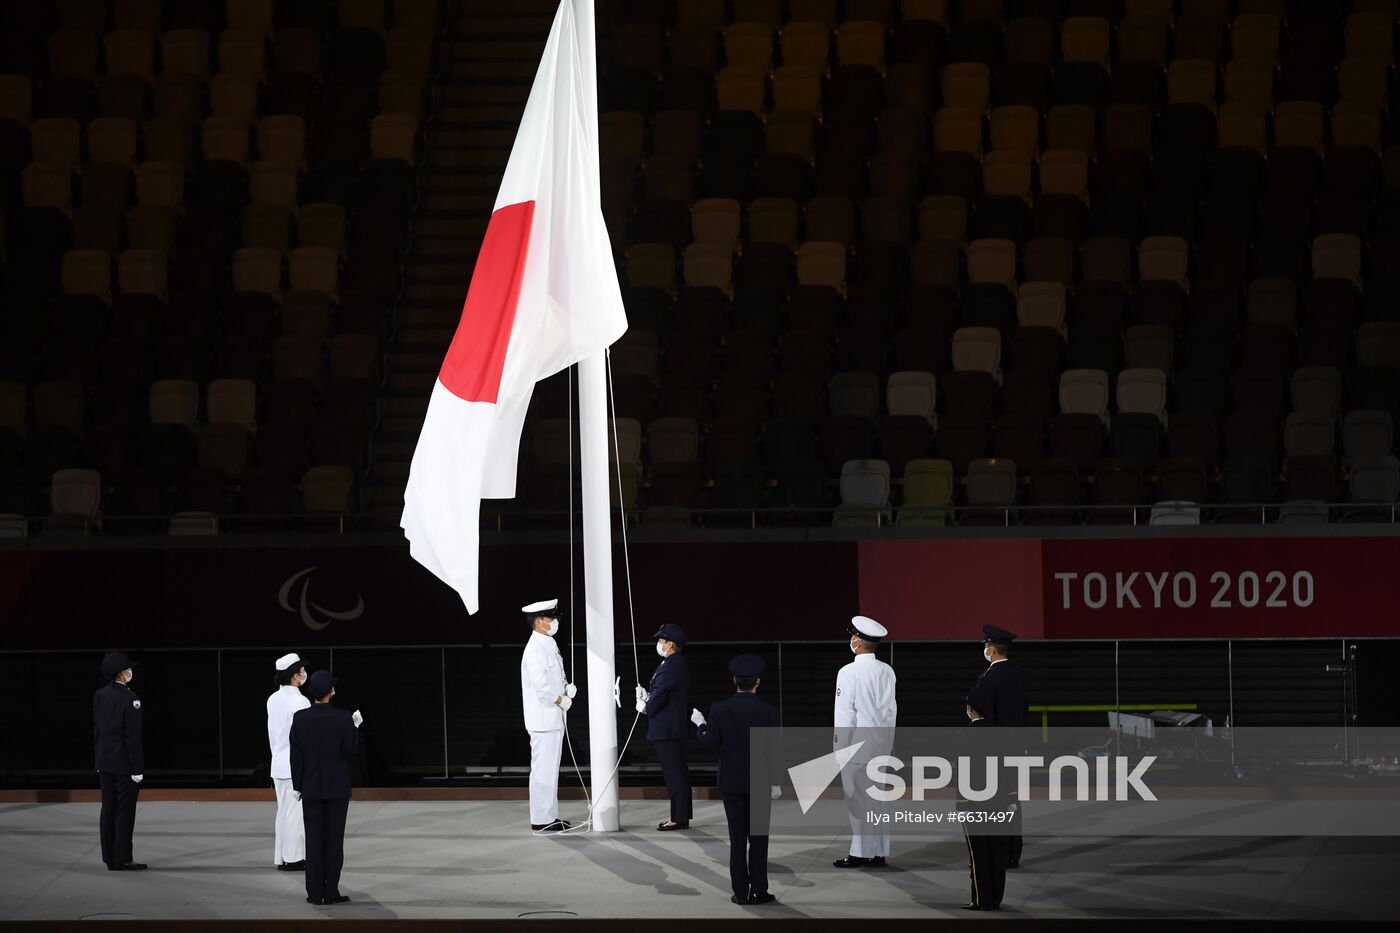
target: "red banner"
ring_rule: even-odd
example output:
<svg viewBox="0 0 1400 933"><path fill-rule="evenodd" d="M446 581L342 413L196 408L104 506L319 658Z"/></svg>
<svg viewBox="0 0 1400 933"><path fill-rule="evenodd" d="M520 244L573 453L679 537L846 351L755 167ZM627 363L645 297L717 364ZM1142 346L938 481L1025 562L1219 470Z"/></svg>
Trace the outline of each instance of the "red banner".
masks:
<svg viewBox="0 0 1400 933"><path fill-rule="evenodd" d="M976 638L983 623L994 623L1028 638L1111 638L1400 637L1400 619L1395 610L1395 567L1400 566L1400 537L1142 538L1021 540L863 541L859 551L861 606L905 639Z"/></svg>

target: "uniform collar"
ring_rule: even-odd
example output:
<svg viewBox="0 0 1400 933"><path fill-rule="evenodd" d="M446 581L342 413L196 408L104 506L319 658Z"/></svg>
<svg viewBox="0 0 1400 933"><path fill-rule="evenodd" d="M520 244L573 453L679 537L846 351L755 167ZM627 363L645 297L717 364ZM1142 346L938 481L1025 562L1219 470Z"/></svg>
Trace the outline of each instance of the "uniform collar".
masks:
<svg viewBox="0 0 1400 933"><path fill-rule="evenodd" d="M871 652L872 653L860 654L855 655L855 662L858 663L872 661L877 661L878 659L875 653Z"/></svg>
<svg viewBox="0 0 1400 933"><path fill-rule="evenodd" d="M550 644L554 644L554 640L552 637L537 631L532 631L529 641L535 643L544 642Z"/></svg>
<svg viewBox="0 0 1400 933"><path fill-rule="evenodd" d="M993 666L997 663L1001 663L1010 659L1003 657L990 662L989 667Z"/></svg>
<svg viewBox="0 0 1400 933"><path fill-rule="evenodd" d="M297 687L290 684L284 684L279 687L280 692L290 691L295 693L302 696L300 688Z"/></svg>

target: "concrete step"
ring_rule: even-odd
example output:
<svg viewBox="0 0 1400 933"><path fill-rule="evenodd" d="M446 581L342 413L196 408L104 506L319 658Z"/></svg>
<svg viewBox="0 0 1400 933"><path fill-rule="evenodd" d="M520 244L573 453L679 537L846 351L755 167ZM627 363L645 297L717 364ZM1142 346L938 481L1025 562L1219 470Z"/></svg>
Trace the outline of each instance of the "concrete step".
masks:
<svg viewBox="0 0 1400 933"><path fill-rule="evenodd" d="M508 149L513 144L518 121L507 128L486 128L463 126L453 129L443 128L436 134L435 152L454 151L478 151L504 148Z"/></svg>
<svg viewBox="0 0 1400 933"><path fill-rule="evenodd" d="M425 161L425 170L431 173L442 172L454 174L476 173L493 177L498 184L508 161L510 153L510 145L500 145L474 149L453 147L449 149L434 150Z"/></svg>
<svg viewBox="0 0 1400 933"><path fill-rule="evenodd" d="M456 308L447 307L441 304L426 306L419 304L406 307L400 311L399 325L401 329L430 328L455 329L460 319L461 311L460 303Z"/></svg>
<svg viewBox="0 0 1400 933"><path fill-rule="evenodd" d="M402 504L402 489L407 480L410 468L410 461L380 463L376 465L375 474L376 483L392 484L399 490L400 508Z"/></svg>
<svg viewBox="0 0 1400 933"><path fill-rule="evenodd" d="M427 397L392 395L380 399L380 408L381 418L397 417L414 418L421 420L425 414L428 406L428 401Z"/></svg>
<svg viewBox="0 0 1400 933"><path fill-rule="evenodd" d="M509 82L521 80L532 81L540 63L538 54L530 58L507 61L456 60L450 63L443 78L449 87L453 82L465 84L475 82Z"/></svg>
<svg viewBox="0 0 1400 933"><path fill-rule="evenodd" d="M449 236L434 236L420 239L415 247L412 261L417 261L440 257L452 259L460 259L464 257L476 257L480 247L480 237L472 238Z"/></svg>
<svg viewBox="0 0 1400 933"><path fill-rule="evenodd" d="M440 353L432 352L408 352L397 350L389 354L389 365L394 372L416 372L431 371L435 374L442 364L442 357Z"/></svg>
<svg viewBox="0 0 1400 933"><path fill-rule="evenodd" d="M482 191L466 192L460 191L444 193L435 192L427 194L422 201L420 216L431 216L443 212L471 212L480 214L484 218L489 217L496 200L496 191L492 189L489 193Z"/></svg>
<svg viewBox="0 0 1400 933"><path fill-rule="evenodd" d="M455 333L455 327L409 327L401 326L397 335L396 348L407 352L433 352L440 360L442 353L450 343Z"/></svg>
<svg viewBox="0 0 1400 933"><path fill-rule="evenodd" d="M493 173L480 170L454 169L443 168L427 172L421 180L419 190L423 196L442 194L476 194L494 198L498 186ZM488 202L487 209L492 205Z"/></svg>
<svg viewBox="0 0 1400 933"><path fill-rule="evenodd" d="M441 130L465 129L483 126L518 126L524 109L522 100L519 105L476 103L459 104L454 102L448 102L440 109L439 126Z"/></svg>
<svg viewBox="0 0 1400 933"><path fill-rule="evenodd" d="M381 442L378 448L378 464L407 461L411 460L415 445L413 440L396 440Z"/></svg>
<svg viewBox="0 0 1400 933"><path fill-rule="evenodd" d="M486 82L475 82L460 84L451 83L442 85L442 100L445 109L476 104L496 106L514 106L522 110L529 96L530 82L522 79L509 79Z"/></svg>
<svg viewBox="0 0 1400 933"><path fill-rule="evenodd" d="M463 32L458 39L450 43L449 53L456 62L476 62L489 64L527 62L534 66L539 61L545 46L547 34L536 37L533 33L522 38L518 35L496 35L480 32ZM485 24L475 28L489 28Z"/></svg>
<svg viewBox="0 0 1400 933"><path fill-rule="evenodd" d="M557 0L477 0L462 5L457 22L459 32L474 27L482 28L494 23L500 23L503 30L507 23L513 24L519 29L527 28L535 32L547 33L550 28L557 5Z"/></svg>
<svg viewBox="0 0 1400 933"><path fill-rule="evenodd" d="M386 383L386 390L399 395L417 395L427 398L436 382L437 373L436 369L428 372L399 372L391 371Z"/></svg>
<svg viewBox="0 0 1400 933"><path fill-rule="evenodd" d="M435 217L420 216L417 225L422 240L448 238L458 242L474 240L479 250L480 236L480 217L474 214L465 214L453 213Z"/></svg>

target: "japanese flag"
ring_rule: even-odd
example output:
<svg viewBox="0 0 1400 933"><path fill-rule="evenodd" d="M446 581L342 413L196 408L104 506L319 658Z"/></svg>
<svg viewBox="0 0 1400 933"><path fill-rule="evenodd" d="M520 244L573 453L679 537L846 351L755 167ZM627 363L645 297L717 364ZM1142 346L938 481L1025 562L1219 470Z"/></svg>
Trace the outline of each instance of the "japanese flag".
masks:
<svg viewBox="0 0 1400 933"><path fill-rule="evenodd" d="M607 348L625 332L626 322L608 235L601 212L593 0L561 0L512 150L453 339L439 373L411 465L401 523L415 559L457 590L471 614L478 610L478 556L481 499L514 497L519 444L525 417L535 383Z"/></svg>

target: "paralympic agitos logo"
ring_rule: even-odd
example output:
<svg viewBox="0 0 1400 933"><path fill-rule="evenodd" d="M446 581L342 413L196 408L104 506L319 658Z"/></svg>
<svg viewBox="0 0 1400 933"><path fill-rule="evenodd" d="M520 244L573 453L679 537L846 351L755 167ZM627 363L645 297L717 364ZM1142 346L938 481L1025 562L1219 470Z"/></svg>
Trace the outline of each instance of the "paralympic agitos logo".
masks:
<svg viewBox="0 0 1400 933"><path fill-rule="evenodd" d="M353 621L361 617L365 608L363 598L357 592L354 606L346 610L332 610L313 601L310 596L311 575L318 567L312 565L293 574L281 585L278 594L278 605L285 611L297 613L304 624L313 631L323 630L333 622ZM293 600L293 590L298 592Z"/></svg>

